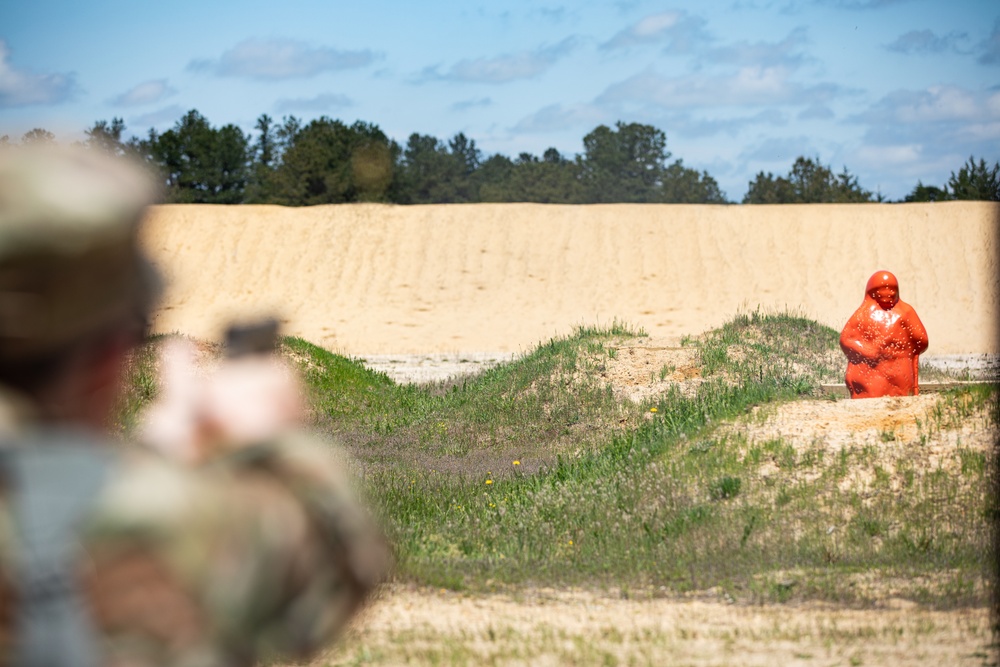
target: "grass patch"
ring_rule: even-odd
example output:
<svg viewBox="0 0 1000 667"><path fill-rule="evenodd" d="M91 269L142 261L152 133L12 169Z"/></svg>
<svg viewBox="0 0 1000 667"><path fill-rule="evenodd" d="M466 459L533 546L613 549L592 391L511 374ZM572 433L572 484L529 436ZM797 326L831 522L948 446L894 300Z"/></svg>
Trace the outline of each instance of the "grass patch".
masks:
<svg viewBox="0 0 1000 667"><path fill-rule="evenodd" d="M157 335L152 337L147 343L134 349L127 357L123 371L123 388L114 407L115 418L111 426L113 434L123 439L128 437L135 429L141 410L155 398L158 392L156 369L156 349L165 337Z"/></svg>
<svg viewBox="0 0 1000 667"><path fill-rule="evenodd" d="M957 446L939 456L935 467L924 466L919 453L945 431L972 424L981 429L997 428L997 388L984 386L947 393L921 425L921 440L905 444L886 434L832 452L820 442L804 450L778 438L758 444L718 426L752 410L815 394L819 385L843 374L837 332L797 315L742 313L719 330L684 342L699 349L702 367L699 382L683 390L677 386L645 404L619 400L599 379L599 365L614 355L616 339L639 335L624 328L588 329L548 342L524 357L457 381L420 386L400 385L352 360L294 338L285 339L281 351L299 365L310 388L316 427L340 440L356 458L365 489L398 550L398 580L456 590L486 591L518 585L575 585L683 592L717 590L736 600L759 602L817 599L861 604L893 595L941 606L986 603L984 572L988 561L987 492L991 467L982 451ZM878 457L884 446L899 449L890 462ZM860 487L853 479L863 471L869 476Z"/></svg>
<svg viewBox="0 0 1000 667"><path fill-rule="evenodd" d="M845 362L839 347L839 332L796 314L786 313L765 313L758 309L749 313L741 313L720 328L707 334L700 343L703 375L708 376L718 375L742 382L755 377L762 382L765 376L795 378L802 394L822 382L842 382Z"/></svg>
<svg viewBox="0 0 1000 667"><path fill-rule="evenodd" d="M383 374L371 371L358 362L326 351L300 339L286 338L282 347L301 365L311 392L318 427L343 442L361 462L368 474L415 471L424 473L424 482L439 480L435 473L478 479L491 475L503 480L513 475L512 461L521 461L520 472L534 472L553 463L561 456L597 449L621 421L639 421L642 407L618 402L609 388L595 379L594 367L615 352L605 344L612 339L639 335L617 324L607 329L581 328L572 336L550 341L523 357L461 380L423 385L398 385Z"/></svg>

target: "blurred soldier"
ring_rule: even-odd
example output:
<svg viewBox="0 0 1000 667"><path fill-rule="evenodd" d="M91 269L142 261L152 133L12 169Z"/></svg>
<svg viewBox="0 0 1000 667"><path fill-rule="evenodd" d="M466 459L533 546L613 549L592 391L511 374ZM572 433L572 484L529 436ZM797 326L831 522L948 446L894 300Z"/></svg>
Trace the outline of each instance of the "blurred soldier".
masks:
<svg viewBox="0 0 1000 667"><path fill-rule="evenodd" d="M138 248L137 226L157 191L141 170L92 152L51 151L13 147L0 150L0 665L251 665L261 658L300 658L324 646L343 626L384 573L389 560L385 544L352 495L330 448L291 428L302 409L294 377L272 357L253 356L223 363L217 372L197 380L188 351L172 350L162 374L174 378L143 431L155 448L109 442L106 432L122 387L121 374L129 352L143 340L146 322L159 291L157 276Z"/></svg>
<svg viewBox="0 0 1000 667"><path fill-rule="evenodd" d="M912 306L900 300L898 281L889 271L877 271L868 281L863 302L846 323L841 333L840 344L848 360L845 382L852 398L917 395L919 391L918 375L919 357L929 346L927 332Z"/></svg>

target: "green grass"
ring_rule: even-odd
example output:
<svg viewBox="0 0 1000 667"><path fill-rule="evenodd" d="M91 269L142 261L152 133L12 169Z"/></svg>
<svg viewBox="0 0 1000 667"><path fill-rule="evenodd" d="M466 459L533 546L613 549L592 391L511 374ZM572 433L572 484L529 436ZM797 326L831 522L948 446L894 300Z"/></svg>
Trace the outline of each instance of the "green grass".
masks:
<svg viewBox="0 0 1000 667"><path fill-rule="evenodd" d="M844 363L839 347L839 334L834 330L798 315L789 313L767 314L758 309L750 313L741 313L722 327L707 334L700 346L704 375L723 374L745 380L756 378L762 382L765 376L796 378L803 393L821 382L842 382Z"/></svg>
<svg viewBox="0 0 1000 667"><path fill-rule="evenodd" d="M804 449L783 441L749 442L739 432L717 428L755 408L817 394L818 385L843 373L836 332L799 316L758 312L740 315L717 331L684 342L700 349L703 381L684 390L675 387L652 402L637 405L618 399L597 379L622 338L639 335L624 328L579 330L572 336L548 342L526 356L466 379L424 386L400 385L354 361L293 338L285 339L282 352L299 364L310 388L316 428L342 442L355 457L364 489L397 549L397 579L438 587L484 591L523 585L576 585L676 592L720 590L734 599L754 602L814 599L863 604L892 594L940 606L986 603L983 574L989 549L986 519L989 466L984 453L959 446L943 453L930 469L913 456L945 430L978 420L979 428L996 428L997 391L992 385L949 393L921 425L921 438L887 458L881 447L901 445L886 436L833 451L820 442ZM871 472L864 489L848 483L857 471Z"/></svg>
<svg viewBox="0 0 1000 667"><path fill-rule="evenodd" d="M501 480L512 475L511 461L521 460L521 472L535 472L556 460L560 454L597 449L621 420L639 421L642 407L618 403L609 388L596 381L596 368L614 352L605 344L614 337L639 335L617 325L610 330L579 329L573 336L548 342L522 358L493 368L471 378L425 386L397 385L384 374L371 371L360 362L336 355L296 338L285 338L284 346L288 354L299 362L310 388L317 426L345 444L370 474L408 473L411 469L436 479L435 473L479 480L490 473Z"/></svg>
<svg viewBox="0 0 1000 667"><path fill-rule="evenodd" d="M158 391L155 369L155 355L157 346L163 340L163 336L154 336L144 345L133 351L126 361L123 373L124 387L114 409L115 419L111 427L114 434L124 439L135 430L141 409L154 399Z"/></svg>

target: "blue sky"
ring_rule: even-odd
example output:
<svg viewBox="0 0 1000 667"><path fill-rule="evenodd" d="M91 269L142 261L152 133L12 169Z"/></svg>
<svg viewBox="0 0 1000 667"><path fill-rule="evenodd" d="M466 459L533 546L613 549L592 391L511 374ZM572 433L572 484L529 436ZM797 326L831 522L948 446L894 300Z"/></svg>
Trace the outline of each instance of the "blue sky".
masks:
<svg viewBox="0 0 1000 667"><path fill-rule="evenodd" d="M0 132L16 140L35 126L53 131L59 140L77 140L96 120L123 117L129 135L169 129L187 109L197 109L215 126L233 122L249 132L260 114L372 121L402 144L412 131L447 139L461 130L486 154L542 153L550 145L571 156L582 150L582 137L599 124L621 121L653 124L666 133L668 150L690 167L710 171L730 199L739 201L756 172L786 173L797 155L815 156L838 171L845 166L868 188L897 200L918 182L941 185L970 155L1000 161L1000 5L987 1L897 0L790 0L562 2L555 0L325 2L304 0L223 2L180 0L152 3L117 0L0 0Z"/></svg>

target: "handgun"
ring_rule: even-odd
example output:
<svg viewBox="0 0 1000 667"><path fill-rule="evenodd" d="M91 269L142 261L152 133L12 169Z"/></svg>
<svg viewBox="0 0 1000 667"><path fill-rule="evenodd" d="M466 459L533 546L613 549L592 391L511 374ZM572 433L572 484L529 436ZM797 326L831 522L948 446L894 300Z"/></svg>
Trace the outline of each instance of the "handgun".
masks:
<svg viewBox="0 0 1000 667"><path fill-rule="evenodd" d="M224 349L226 357L232 359L252 355L268 355L276 352L278 341L279 323L274 317L247 323L232 324L226 329Z"/></svg>

